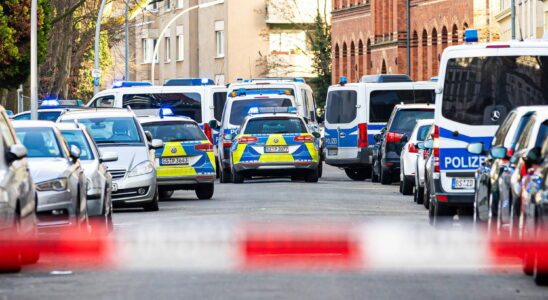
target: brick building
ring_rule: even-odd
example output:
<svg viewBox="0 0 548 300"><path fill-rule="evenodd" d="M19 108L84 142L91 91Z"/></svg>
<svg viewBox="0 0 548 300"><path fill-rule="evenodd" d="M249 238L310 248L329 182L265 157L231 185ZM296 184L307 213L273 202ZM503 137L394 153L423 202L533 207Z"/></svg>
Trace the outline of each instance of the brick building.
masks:
<svg viewBox="0 0 548 300"><path fill-rule="evenodd" d="M350 82L356 82L363 74L407 74L407 0L333 0L332 23L333 81L337 83L339 76L347 76ZM462 43L464 30L470 27L481 29L480 38L488 36L488 0L410 0L410 29L411 77L415 80L425 80L437 75L441 52L448 46Z"/></svg>

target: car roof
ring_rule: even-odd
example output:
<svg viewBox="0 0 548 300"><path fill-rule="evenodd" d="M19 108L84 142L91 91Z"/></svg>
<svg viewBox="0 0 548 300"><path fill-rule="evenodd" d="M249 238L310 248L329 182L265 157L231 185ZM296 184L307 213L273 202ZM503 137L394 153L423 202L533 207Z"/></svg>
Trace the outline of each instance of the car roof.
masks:
<svg viewBox="0 0 548 300"><path fill-rule="evenodd" d="M548 105L539 105L537 106L520 106L516 108L512 109L519 115L522 115L528 112L532 112L532 111L536 112L537 111L548 110Z"/></svg>
<svg viewBox="0 0 548 300"><path fill-rule="evenodd" d="M166 122L171 122L176 121L189 123L193 123L197 124L197 122L196 121L192 119L187 117L171 116L167 116L162 118L157 116L139 116L138 119L141 124L151 123Z"/></svg>
<svg viewBox="0 0 548 300"><path fill-rule="evenodd" d="M435 105L433 104L424 104L420 103L422 104L399 104L394 107L399 110L413 109L422 108L426 108L434 110L435 109Z"/></svg>
<svg viewBox="0 0 548 300"><path fill-rule="evenodd" d="M52 128L56 128L56 123L52 122L53 121L37 120L13 120L12 122L14 127L17 128L30 128L39 127L43 128L47 127Z"/></svg>
<svg viewBox="0 0 548 300"><path fill-rule="evenodd" d="M295 118L303 119L302 118L302 117L296 114L292 113L263 113L261 114L255 114L249 115L245 118L250 119L256 119L274 117Z"/></svg>
<svg viewBox="0 0 548 300"><path fill-rule="evenodd" d="M131 110L120 108L117 109L113 108L97 108L99 109L76 110L67 112L61 115L60 119L71 119L86 118L107 117L105 118L112 117L135 117L135 114Z"/></svg>

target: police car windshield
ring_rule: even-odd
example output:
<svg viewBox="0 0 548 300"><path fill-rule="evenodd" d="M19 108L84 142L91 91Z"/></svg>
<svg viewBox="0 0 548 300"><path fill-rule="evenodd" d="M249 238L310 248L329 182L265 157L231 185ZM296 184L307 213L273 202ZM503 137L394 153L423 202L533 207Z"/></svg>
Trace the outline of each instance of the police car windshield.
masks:
<svg viewBox="0 0 548 300"><path fill-rule="evenodd" d="M415 126L416 126L417 120L426 119L432 119L434 116L434 109L403 109L398 111L397 111L391 123L389 130L391 132L395 132L399 133L410 134Z"/></svg>
<svg viewBox="0 0 548 300"><path fill-rule="evenodd" d="M117 117L113 118L100 118L78 119L78 123L85 125L97 144L115 144L140 143L144 142L142 138L134 119L130 117ZM63 122L73 122L73 120L63 120Z"/></svg>
<svg viewBox="0 0 548 300"><path fill-rule="evenodd" d="M529 105L548 105L548 56L492 56L490 57L476 57L456 58L448 60L443 92L442 113L443 117L460 123L472 125L499 125L515 107Z"/></svg>
<svg viewBox="0 0 548 300"><path fill-rule="evenodd" d="M41 120L50 121L55 122L61 114L61 111L50 111L46 112L38 112L38 119ZM30 113L26 113L14 117L13 119L16 120L30 120L31 116Z"/></svg>
<svg viewBox="0 0 548 300"><path fill-rule="evenodd" d="M82 160L93 160L94 156L90 146L85 136L83 131L77 130L63 130L62 133L69 147L73 145L77 146L81 151L79 159Z"/></svg>
<svg viewBox="0 0 548 300"><path fill-rule="evenodd" d="M149 94L127 94L123 96L123 107L130 107L135 110L140 109L157 109L161 107L170 107L175 115L186 116L191 118L199 123L202 123L202 118L201 95L198 93L153 93Z"/></svg>
<svg viewBox="0 0 548 300"><path fill-rule="evenodd" d="M230 118L229 120L230 124L240 126L242 123L245 117L249 114L249 110L254 107L291 107L292 103L290 99L286 98L268 98L266 99L262 98L260 99L238 100L233 102L231 107Z"/></svg>
<svg viewBox="0 0 548 300"><path fill-rule="evenodd" d="M54 132L51 128L16 128L16 133L20 141L22 141L28 152L27 156L30 158L48 158L61 157L63 156L61 150Z"/></svg>
<svg viewBox="0 0 548 300"><path fill-rule="evenodd" d="M163 122L151 123L143 124L143 128L151 133L155 139L160 139L164 142L189 141L198 141L207 140L207 138L203 132L197 124L192 123L188 122L183 122L176 121L172 122Z"/></svg>
<svg viewBox="0 0 548 300"><path fill-rule="evenodd" d="M248 121L245 129L244 134L296 134L307 133L306 128L303 122L298 118L268 117L270 118L262 118L252 119Z"/></svg>

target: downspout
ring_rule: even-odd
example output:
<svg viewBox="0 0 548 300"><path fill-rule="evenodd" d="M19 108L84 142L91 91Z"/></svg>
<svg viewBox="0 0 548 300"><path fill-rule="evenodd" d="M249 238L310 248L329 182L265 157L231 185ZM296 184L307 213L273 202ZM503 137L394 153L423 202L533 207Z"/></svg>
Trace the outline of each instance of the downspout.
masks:
<svg viewBox="0 0 548 300"><path fill-rule="evenodd" d="M410 34L410 0L406 0L406 30L407 32L406 37L406 41L407 61L407 73L410 77L411 75L411 63Z"/></svg>

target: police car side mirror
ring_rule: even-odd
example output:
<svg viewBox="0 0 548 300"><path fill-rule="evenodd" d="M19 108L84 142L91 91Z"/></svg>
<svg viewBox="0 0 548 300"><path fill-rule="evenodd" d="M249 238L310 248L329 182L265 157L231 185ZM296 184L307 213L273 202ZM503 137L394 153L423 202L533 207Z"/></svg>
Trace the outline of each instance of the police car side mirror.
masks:
<svg viewBox="0 0 548 300"><path fill-rule="evenodd" d="M484 149L483 151L484 146L483 143L479 142L475 142L477 143L472 143L468 144L467 149L468 152L472 154L480 155L484 154Z"/></svg>
<svg viewBox="0 0 548 300"><path fill-rule="evenodd" d="M145 135L147 139L148 142L152 142L153 138L153 137L150 131L145 131Z"/></svg>
<svg viewBox="0 0 548 300"><path fill-rule="evenodd" d="M153 149L158 149L163 147L163 141L159 139L153 139L150 144L150 147Z"/></svg>
<svg viewBox="0 0 548 300"><path fill-rule="evenodd" d="M525 162L529 164L539 164L541 159L540 152L538 148L536 147L531 149L526 153L526 154L524 158Z"/></svg>
<svg viewBox="0 0 548 300"><path fill-rule="evenodd" d="M219 125L218 121L216 120L210 120L208 123L209 127L213 129L218 130L220 126Z"/></svg>
<svg viewBox="0 0 548 300"><path fill-rule="evenodd" d="M504 147L492 147L489 152L492 157L496 159L506 159L507 157L507 149Z"/></svg>
<svg viewBox="0 0 548 300"><path fill-rule="evenodd" d="M313 132L312 135L316 138L321 138L321 134L318 132Z"/></svg>

